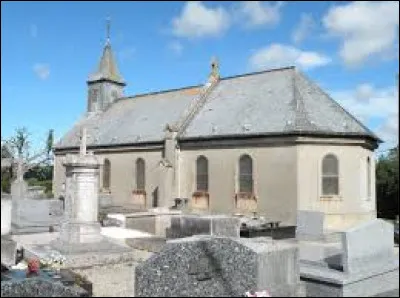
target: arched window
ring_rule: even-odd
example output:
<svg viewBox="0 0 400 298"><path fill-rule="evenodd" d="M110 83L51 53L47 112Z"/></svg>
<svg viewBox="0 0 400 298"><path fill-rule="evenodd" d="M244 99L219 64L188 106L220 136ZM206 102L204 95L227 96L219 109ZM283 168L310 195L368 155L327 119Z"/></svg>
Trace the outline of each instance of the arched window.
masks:
<svg viewBox="0 0 400 298"><path fill-rule="evenodd" d="M367 157L367 199L371 199L371 162L369 157Z"/></svg>
<svg viewBox="0 0 400 298"><path fill-rule="evenodd" d="M208 161L206 157L202 156L201 156L197 158L196 165L196 183L197 191L209 192L208 191Z"/></svg>
<svg viewBox="0 0 400 298"><path fill-rule="evenodd" d="M250 156L248 155L243 155L240 157L239 164L239 192L249 193L253 193L253 171L252 160Z"/></svg>
<svg viewBox="0 0 400 298"><path fill-rule="evenodd" d="M322 194L325 195L338 195L339 193L339 165L338 160L335 155L331 154L327 154L323 159L322 164Z"/></svg>
<svg viewBox="0 0 400 298"><path fill-rule="evenodd" d="M142 158L138 158L136 161L136 190L145 190L145 162Z"/></svg>
<svg viewBox="0 0 400 298"><path fill-rule="evenodd" d="M103 169L103 188L108 190L110 188L111 172L111 164L109 160L110 159L105 159Z"/></svg>

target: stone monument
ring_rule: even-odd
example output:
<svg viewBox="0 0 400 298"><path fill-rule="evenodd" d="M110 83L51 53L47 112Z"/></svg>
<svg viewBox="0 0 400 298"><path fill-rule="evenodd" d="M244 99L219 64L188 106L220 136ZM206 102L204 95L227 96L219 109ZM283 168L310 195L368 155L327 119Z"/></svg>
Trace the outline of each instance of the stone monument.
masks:
<svg viewBox="0 0 400 298"><path fill-rule="evenodd" d="M393 225L380 219L375 219L356 226L340 233L341 239L339 247L327 246L326 243L320 243L320 248L313 243L312 247L300 248L310 250L310 254L304 254L300 253L300 271L301 279L305 282L306 286L307 296L330 297L364 297L381 296L385 295L392 296L394 292L398 298L399 282L399 262L398 257L394 253L394 248Z"/></svg>
<svg viewBox="0 0 400 298"><path fill-rule="evenodd" d="M51 129L47 143L46 148L31 157L24 157L22 152L18 151L18 156L15 158L10 158L2 159L2 167L14 167L15 178L11 184L12 211L11 220L11 230L13 234L44 232L51 230L57 230L62 216L62 203L57 200L46 199L42 200L45 196L41 187L35 186L29 186L24 179L24 174L31 169L49 161L51 157L50 153L52 144L53 134ZM5 161L4 166L3 161Z"/></svg>
<svg viewBox="0 0 400 298"><path fill-rule="evenodd" d="M272 297L305 297L304 287L300 281L298 258L298 250L295 244L283 241L275 241L267 238L249 239L207 236L193 236L169 241L155 254L135 268L135 297L243 297L247 291L268 291Z"/></svg>
<svg viewBox="0 0 400 298"><path fill-rule="evenodd" d="M109 241L101 235L101 226L98 220L98 205L99 173L100 163L96 156L91 153L86 153L86 129L82 128L80 151L79 156L73 155L67 155L64 165L66 169L66 183L65 214L61 226L59 238L50 245L61 253L68 254L116 250L119 251L126 249Z"/></svg>

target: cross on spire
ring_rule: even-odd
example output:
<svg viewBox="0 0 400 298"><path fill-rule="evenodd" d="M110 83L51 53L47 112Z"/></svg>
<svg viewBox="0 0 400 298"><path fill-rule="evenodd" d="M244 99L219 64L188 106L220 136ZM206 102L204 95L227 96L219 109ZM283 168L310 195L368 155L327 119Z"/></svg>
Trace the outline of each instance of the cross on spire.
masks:
<svg viewBox="0 0 400 298"><path fill-rule="evenodd" d="M110 42L110 31L111 19L109 16L106 20L106 32L107 44L111 43Z"/></svg>
<svg viewBox="0 0 400 298"><path fill-rule="evenodd" d="M219 63L217 57L213 56L211 60L211 69L210 78L213 79L217 79L217 81L220 77L219 68Z"/></svg>

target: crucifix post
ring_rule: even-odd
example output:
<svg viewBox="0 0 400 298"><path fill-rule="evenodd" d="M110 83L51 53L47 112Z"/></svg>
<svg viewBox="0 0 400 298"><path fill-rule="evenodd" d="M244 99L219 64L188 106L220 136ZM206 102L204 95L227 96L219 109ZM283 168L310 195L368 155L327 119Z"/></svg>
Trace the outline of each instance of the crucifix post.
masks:
<svg viewBox="0 0 400 298"><path fill-rule="evenodd" d="M87 139L85 138L87 138L86 133L86 129L84 126L81 130L80 145L80 155L82 156L86 155L86 143Z"/></svg>

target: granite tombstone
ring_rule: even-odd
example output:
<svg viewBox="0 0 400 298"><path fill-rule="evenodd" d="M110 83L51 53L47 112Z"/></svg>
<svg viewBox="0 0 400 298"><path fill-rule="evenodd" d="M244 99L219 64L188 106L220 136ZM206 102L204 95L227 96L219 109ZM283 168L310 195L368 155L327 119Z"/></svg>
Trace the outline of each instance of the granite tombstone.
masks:
<svg viewBox="0 0 400 298"><path fill-rule="evenodd" d="M136 267L135 274L135 297L233 297L244 296L248 290L267 290L274 296L280 296L291 297L304 295L304 290L300 282L297 249L295 245L282 241L278 242L268 239L246 239L208 236L195 236L187 238L171 240L163 247L161 251Z"/></svg>

